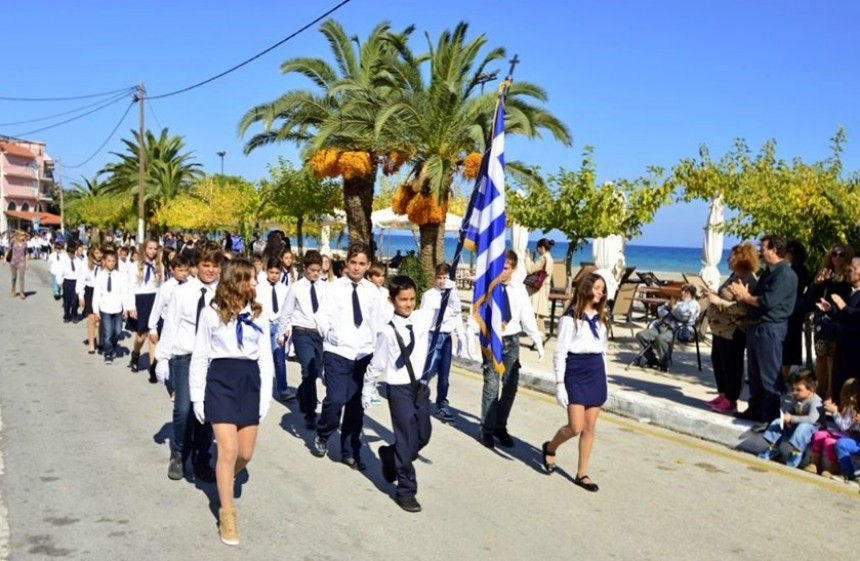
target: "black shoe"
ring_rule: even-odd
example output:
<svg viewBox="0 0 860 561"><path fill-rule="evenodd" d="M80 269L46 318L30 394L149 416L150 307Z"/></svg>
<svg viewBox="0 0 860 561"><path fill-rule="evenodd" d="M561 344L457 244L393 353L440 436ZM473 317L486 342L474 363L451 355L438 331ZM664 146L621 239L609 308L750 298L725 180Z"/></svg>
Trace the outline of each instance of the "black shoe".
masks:
<svg viewBox="0 0 860 561"><path fill-rule="evenodd" d="M149 380L148 378L149 383L154 384L158 382L157 375L156 377L155 369L157 362L156 360L155 362L150 365L148 369L149 375Z"/></svg>
<svg viewBox="0 0 860 561"><path fill-rule="evenodd" d="M294 391L287 389L286 391L278 393L276 399L281 402L287 402L292 401L296 399L296 394Z"/></svg>
<svg viewBox="0 0 860 561"><path fill-rule="evenodd" d="M388 445L379 447L379 455L382 467L382 473L385 480L390 483L394 483L396 479L395 454L392 446L386 446Z"/></svg>
<svg viewBox="0 0 860 561"><path fill-rule="evenodd" d="M328 445L327 440L319 437L315 437L313 445L311 449L312 454L317 457L323 457L327 455L328 449Z"/></svg>
<svg viewBox="0 0 860 561"><path fill-rule="evenodd" d="M588 491L592 492L596 492L599 490L599 486L595 483L593 483L587 475L580 476L582 477L576 476L574 479L574 483Z"/></svg>
<svg viewBox="0 0 860 561"><path fill-rule="evenodd" d="M170 459L168 471L168 478L172 480L181 480L184 475L184 468L182 459L181 455L172 455Z"/></svg>
<svg viewBox="0 0 860 561"><path fill-rule="evenodd" d="M479 439L482 445L486 447L491 449L495 448L495 443L494 438L492 433L481 431Z"/></svg>
<svg viewBox="0 0 860 561"><path fill-rule="evenodd" d="M214 483L216 480L216 475L213 469L207 464L203 465L195 466L193 472L196 480L208 483Z"/></svg>
<svg viewBox="0 0 860 561"><path fill-rule="evenodd" d="M399 507L408 512L412 513L416 513L421 512L422 509L420 504L414 496L396 496L395 501Z"/></svg>
<svg viewBox="0 0 860 561"><path fill-rule="evenodd" d="M304 421L306 425L304 425L307 430L315 430L317 425L316 417L314 416L306 416Z"/></svg>
<svg viewBox="0 0 860 561"><path fill-rule="evenodd" d="M508 448L514 447L514 442L512 438L508 433L506 429L502 428L501 429L497 429L492 433L495 438L499 440L499 444L503 447Z"/></svg>
<svg viewBox="0 0 860 561"><path fill-rule="evenodd" d="M130 358L129 367L132 372L138 372L139 370L138 362L140 357L139 353L132 352Z"/></svg>
<svg viewBox="0 0 860 561"><path fill-rule="evenodd" d="M547 475L551 474L555 471L556 465L555 463L549 463L546 458L549 457L554 458L556 453L549 453L547 449L550 443L551 442L545 442L542 446L542 463Z"/></svg>
<svg viewBox="0 0 860 561"><path fill-rule="evenodd" d="M341 461L352 469L360 472L364 472L366 470L367 466L360 458L356 459L357 458L346 458Z"/></svg>

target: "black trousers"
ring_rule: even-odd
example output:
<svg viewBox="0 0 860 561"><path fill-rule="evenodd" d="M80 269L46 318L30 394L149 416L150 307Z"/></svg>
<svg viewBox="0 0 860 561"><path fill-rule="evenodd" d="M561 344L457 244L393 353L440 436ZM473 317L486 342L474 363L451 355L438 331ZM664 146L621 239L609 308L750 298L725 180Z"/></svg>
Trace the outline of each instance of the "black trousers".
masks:
<svg viewBox="0 0 860 561"><path fill-rule="evenodd" d="M79 300L76 291L76 280L65 279L63 282L63 289L62 293L64 313L63 318L65 320L74 320L78 319L78 308Z"/></svg>
<svg viewBox="0 0 860 561"><path fill-rule="evenodd" d="M712 350L711 357L718 393L724 394L729 401L738 401L743 387L744 365L744 356L746 349L746 334L740 329L736 328L731 339L716 336L712 337Z"/></svg>
<svg viewBox="0 0 860 561"><path fill-rule="evenodd" d="M416 406L412 388L408 385L388 385L388 401L395 441L393 445L395 453L395 467L397 475L396 495L400 497L407 497L417 495L417 480L413 463L418 457L419 452L429 443L432 431L429 407L429 396L422 398Z"/></svg>
<svg viewBox="0 0 860 561"><path fill-rule="evenodd" d="M747 334L748 366L750 394L749 405L750 410L759 422L769 422L779 417L781 402L781 396L786 388L782 373L782 354L783 344L787 331L787 321L778 323L763 323L750 325Z"/></svg>
<svg viewBox="0 0 860 561"><path fill-rule="evenodd" d="M369 355L359 360L350 360L334 353L324 351L324 360L326 393L317 425L317 436L326 440L340 427L341 431L341 459L360 458L361 432L363 428L364 412L361 402L361 392L365 373L373 355Z"/></svg>

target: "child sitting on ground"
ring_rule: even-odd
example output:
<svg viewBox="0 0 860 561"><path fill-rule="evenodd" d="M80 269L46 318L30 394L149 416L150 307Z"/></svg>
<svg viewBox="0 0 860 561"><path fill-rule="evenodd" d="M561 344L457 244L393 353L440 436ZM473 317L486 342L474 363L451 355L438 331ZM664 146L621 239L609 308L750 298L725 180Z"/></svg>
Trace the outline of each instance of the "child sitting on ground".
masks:
<svg viewBox="0 0 860 561"><path fill-rule="evenodd" d="M835 427L826 427L818 431L813 435L811 444L812 454L811 463L805 470L815 473L819 473L824 477L830 477L841 472L835 450L835 445L840 438L848 437L851 431L860 431L860 424L856 420L858 409L858 396L860 396L860 384L857 379L851 378L843 384L840 394L840 406L836 406L832 400L828 399L824 401L824 410L832 414Z"/></svg>
<svg viewBox="0 0 860 561"><path fill-rule="evenodd" d="M788 404L787 411L783 412L781 417L771 422L767 429L763 434L763 438L769 443L768 447L757 456L761 459L771 460L780 454L779 447L783 440L787 438L791 448L790 454L785 462L786 467L799 467L805 450L809 445L816 430L819 416L819 409L822 405L821 398L815 393L817 380L814 373L808 370L800 370L793 381L793 394Z"/></svg>

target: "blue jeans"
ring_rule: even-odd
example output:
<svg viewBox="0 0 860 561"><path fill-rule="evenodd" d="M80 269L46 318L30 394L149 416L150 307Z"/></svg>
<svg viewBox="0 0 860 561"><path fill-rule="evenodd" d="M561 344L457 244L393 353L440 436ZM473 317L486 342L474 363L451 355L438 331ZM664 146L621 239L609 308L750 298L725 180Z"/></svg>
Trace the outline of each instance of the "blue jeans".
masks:
<svg viewBox="0 0 860 561"><path fill-rule="evenodd" d="M57 279L57 275L50 274L51 283L51 287L52 293L55 298L60 296L61 291L60 290L60 286Z"/></svg>
<svg viewBox="0 0 860 561"><path fill-rule="evenodd" d="M111 314L102 312L100 313L101 329L101 338L103 353L106 358L112 358L116 356L115 348L122 331L122 313L115 313Z"/></svg>
<svg viewBox="0 0 860 561"><path fill-rule="evenodd" d="M301 413L307 418L315 417L318 398L316 380L320 377L323 367L323 345L321 336L317 332L294 328L292 338L296 356L301 367L301 381L297 393L297 397Z"/></svg>
<svg viewBox="0 0 860 561"><path fill-rule="evenodd" d="M208 466L210 457L209 449L213 439L211 426L208 422L201 425L194 416L190 397L189 370L191 355L172 357L169 361L170 378L174 387L173 428L173 437L171 441L171 455L176 456L181 456L183 463L193 451L192 463L196 466Z"/></svg>
<svg viewBox="0 0 860 561"><path fill-rule="evenodd" d="M799 452L804 452L811 442L813 434L818 430L816 424L804 422L787 426L783 429L780 429L779 420L774 420L763 434L763 438L772 445L777 446L785 439L787 438L790 445Z"/></svg>
<svg viewBox="0 0 860 561"><path fill-rule="evenodd" d="M437 407L442 405L447 399L449 388L449 381L452 358L452 338L450 333L443 333L439 332L436 346L432 353L430 359L430 365L427 370L428 378L437 375L437 388L436 403Z"/></svg>
<svg viewBox="0 0 860 561"><path fill-rule="evenodd" d="M851 437L844 437L837 440L835 447L835 452L842 472L844 476L850 479L855 479L855 467L851 456L860 455L860 442Z"/></svg>
<svg viewBox="0 0 860 561"><path fill-rule="evenodd" d="M286 346L277 344L278 323L272 323L270 326L270 332L275 375L275 388L276 394L283 394L288 390L286 374Z"/></svg>
<svg viewBox="0 0 860 561"><path fill-rule="evenodd" d="M519 336L503 337L503 357L504 373L500 376L495 370L490 359L484 356L483 361L483 379L481 421L482 431L489 434L498 429L506 429L507 421L517 392L520 367L519 356ZM501 398L499 394L499 386L501 386Z"/></svg>

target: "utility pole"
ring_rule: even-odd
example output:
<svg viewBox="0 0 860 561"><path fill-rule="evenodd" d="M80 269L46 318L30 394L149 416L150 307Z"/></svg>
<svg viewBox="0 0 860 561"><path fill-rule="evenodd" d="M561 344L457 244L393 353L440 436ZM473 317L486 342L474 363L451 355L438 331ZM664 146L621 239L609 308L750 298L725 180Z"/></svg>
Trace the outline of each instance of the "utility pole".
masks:
<svg viewBox="0 0 860 561"><path fill-rule="evenodd" d="M144 107L144 101L145 91L144 84L141 80L136 96L139 107L139 175L138 206L138 220L137 243L142 244L145 240L145 140Z"/></svg>
<svg viewBox="0 0 860 561"><path fill-rule="evenodd" d="M224 158L226 154L226 150L223 150L216 152L216 155L220 157L220 174L223 175L224 173Z"/></svg>
<svg viewBox="0 0 860 561"><path fill-rule="evenodd" d="M64 216L64 196L63 173L63 166L62 159L58 159L58 170L60 206L60 231L65 239Z"/></svg>

